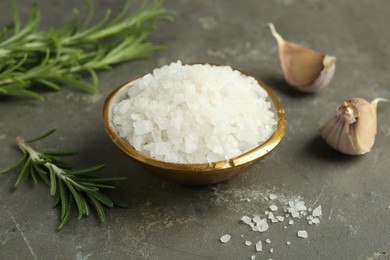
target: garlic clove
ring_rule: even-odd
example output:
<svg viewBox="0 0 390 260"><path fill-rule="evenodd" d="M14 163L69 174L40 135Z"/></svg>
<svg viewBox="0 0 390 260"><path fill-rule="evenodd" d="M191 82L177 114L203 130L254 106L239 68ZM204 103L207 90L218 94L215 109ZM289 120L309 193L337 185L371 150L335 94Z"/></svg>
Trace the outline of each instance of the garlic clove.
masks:
<svg viewBox="0 0 390 260"><path fill-rule="evenodd" d="M338 107L336 111L327 118L320 129L321 137L333 148L345 154L354 155L364 154L370 151L374 143L377 129L376 110L378 102L388 100L381 98L374 99L371 103L361 98L354 98L344 102Z"/></svg>
<svg viewBox="0 0 390 260"><path fill-rule="evenodd" d="M286 41L283 38L276 30L273 24L271 22L269 25L272 35L277 41L279 51L279 63L283 74L286 81L297 90L308 93L317 91L328 86L334 75L336 64L336 57L325 55L297 44Z"/></svg>

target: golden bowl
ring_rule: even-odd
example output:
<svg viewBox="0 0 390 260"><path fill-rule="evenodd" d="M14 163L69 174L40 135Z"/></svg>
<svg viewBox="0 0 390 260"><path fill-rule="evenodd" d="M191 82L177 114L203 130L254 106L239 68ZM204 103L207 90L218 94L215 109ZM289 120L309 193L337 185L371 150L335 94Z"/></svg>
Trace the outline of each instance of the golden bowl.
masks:
<svg viewBox="0 0 390 260"><path fill-rule="evenodd" d="M128 88L131 87L134 80L131 80L118 87L106 99L103 114L106 131L113 142L125 153L132 159L146 168L155 174L166 179L183 184L200 185L212 184L224 181L241 173L252 166L271 152L280 142L286 131L286 118L285 113L279 101L272 91L262 82L258 81L259 85L266 90L271 101L273 111L277 114L278 121L276 129L268 140L250 151L228 160L209 163L190 164L182 163L176 163L161 161L146 155L138 151L129 144L117 134L111 121L112 110L114 105L122 100L126 97Z"/></svg>

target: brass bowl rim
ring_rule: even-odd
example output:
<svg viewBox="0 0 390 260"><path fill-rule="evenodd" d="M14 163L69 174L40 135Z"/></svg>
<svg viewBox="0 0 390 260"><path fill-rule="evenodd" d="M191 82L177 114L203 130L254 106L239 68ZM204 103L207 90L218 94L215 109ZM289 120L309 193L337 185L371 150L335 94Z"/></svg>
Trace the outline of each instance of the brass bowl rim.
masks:
<svg viewBox="0 0 390 260"><path fill-rule="evenodd" d="M146 155L135 149L116 133L111 125L111 102L119 91L126 87L130 87L139 77L135 78L124 83L118 87L108 95L105 101L103 111L104 124L108 135L115 144L125 153L132 158L147 165L162 169L180 172L197 172L207 174L213 173L217 170L222 170L246 164L261 158L273 150L280 142L285 134L287 121L285 113L278 99L268 86L261 81L241 71L233 68L245 76L254 78L258 83L267 93L275 109L278 120L276 129L270 137L266 141L254 148L240 155L227 160L208 163L198 163L194 164L188 163L177 163L162 161ZM214 66L225 66L223 65L211 65Z"/></svg>

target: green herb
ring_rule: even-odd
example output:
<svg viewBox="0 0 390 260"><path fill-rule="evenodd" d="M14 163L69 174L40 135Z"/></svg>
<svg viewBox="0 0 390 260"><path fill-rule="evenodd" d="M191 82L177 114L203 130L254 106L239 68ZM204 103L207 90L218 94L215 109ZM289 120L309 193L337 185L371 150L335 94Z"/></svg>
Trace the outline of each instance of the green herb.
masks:
<svg viewBox="0 0 390 260"><path fill-rule="evenodd" d="M89 22L93 16L93 4L87 0L88 13L83 24L79 20L79 11L75 9L71 20L64 26L58 29L52 29L46 32L37 30L40 24L41 14L37 6L33 5L30 17L24 26L22 26L15 0L11 0L12 11L14 21L12 25L0 28L0 95L29 97L43 100L43 96L36 92L33 87L42 86L54 90L59 90L61 85L69 86L92 94L97 91L98 81L96 70L103 69L110 69L111 65L134 59L148 58L156 51L164 50L163 46L155 45L146 41L149 32L154 29L154 21L169 21L173 20L173 14L162 7L162 2L158 0L152 0L148 5L144 0L142 5L131 16L126 17L130 7L130 1L127 1L121 13L113 19L110 19L111 11L107 10L103 19L95 25L89 27ZM91 83L85 82L84 74L89 74L92 79Z"/></svg>
<svg viewBox="0 0 390 260"><path fill-rule="evenodd" d="M55 206L61 206L61 212L60 223L57 229L62 229L69 219L75 203L78 210L78 219L90 215L90 208L94 208L102 222L105 220L105 212L103 207L123 206L123 204L116 202L108 196L100 191L103 189L115 189L113 183L125 179L120 177L110 178L96 178L88 176L88 174L102 169L105 165L99 165L87 168L76 170L71 169L71 166L55 157L73 155L77 152L69 151L55 151L39 152L34 150L29 144L42 139L54 133L57 129L53 129L48 132L36 138L29 140L25 140L18 135L17 140L19 147L23 153L22 158L9 168L0 171L0 175L19 169L19 173L14 183L13 188L18 188L23 180L29 175L34 182L38 184L38 177L49 187L51 196L57 196Z"/></svg>

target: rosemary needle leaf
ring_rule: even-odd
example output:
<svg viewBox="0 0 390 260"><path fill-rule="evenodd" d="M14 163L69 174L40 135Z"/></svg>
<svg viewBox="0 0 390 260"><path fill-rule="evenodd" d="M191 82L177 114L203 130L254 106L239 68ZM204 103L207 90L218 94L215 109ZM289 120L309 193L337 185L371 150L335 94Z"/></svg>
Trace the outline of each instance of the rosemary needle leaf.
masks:
<svg viewBox="0 0 390 260"><path fill-rule="evenodd" d="M103 164L78 170L70 170L63 166L66 164L55 159L54 156L63 156L75 154L73 151L57 151L39 152L33 149L29 144L47 137L56 131L55 128L42 135L27 141L18 135L17 139L18 145L23 154L22 158L13 165L1 171L1 175L21 168L13 187L18 188L28 172L30 173L32 179L35 183L39 182L36 175L39 175L40 179L50 188L50 195L53 196L57 195L54 207L60 206L61 209L59 229L62 229L69 219L75 202L78 212L78 219L90 215L90 207L94 207L101 221L105 220L105 214L103 206L110 207L121 206L108 196L101 190L108 189L115 189L113 183L117 181L124 180L125 178L116 177L110 178L95 178L87 174L97 171L105 167Z"/></svg>
<svg viewBox="0 0 390 260"><path fill-rule="evenodd" d="M30 174L34 183L37 184L38 182L38 181L36 177L35 170L32 163L31 165L30 163L30 167L29 171L30 169Z"/></svg>
<svg viewBox="0 0 390 260"><path fill-rule="evenodd" d="M28 140L23 141L28 144L41 140L49 136L54 133L57 129L58 128L54 128L41 135L35 138Z"/></svg>
<svg viewBox="0 0 390 260"><path fill-rule="evenodd" d="M67 207L69 203L68 194L66 189L65 189L63 181L59 181L59 187L60 193L59 197L61 200L61 220L63 219L66 213Z"/></svg>
<svg viewBox="0 0 390 260"><path fill-rule="evenodd" d="M83 215L83 214L85 210L83 206L85 205L82 202L78 192L77 192L69 181L65 179L64 181L65 183L68 187L74 198L78 209L79 215Z"/></svg>
<svg viewBox="0 0 390 260"><path fill-rule="evenodd" d="M128 204L118 199L112 199L115 207L126 208L130 207L129 206Z"/></svg>
<svg viewBox="0 0 390 260"><path fill-rule="evenodd" d="M50 171L50 195L53 196L56 194L56 187L57 182L56 180L57 178L54 171L52 167L49 167Z"/></svg>
<svg viewBox="0 0 390 260"><path fill-rule="evenodd" d="M11 1L10 3L11 5L12 13L14 20L14 24L13 22L14 28L14 30L16 33L19 32L20 28L21 21L20 20L20 15L16 5L16 3L15 1Z"/></svg>
<svg viewBox="0 0 390 260"><path fill-rule="evenodd" d="M63 169L64 169L68 170L73 168L73 166L67 163L56 159L52 157L49 157L51 162L52 163Z"/></svg>
<svg viewBox="0 0 390 260"><path fill-rule="evenodd" d="M15 182L13 187L16 189L20 186L21 182L24 178L30 166L31 162L31 158L28 158L21 171L18 176L18 177Z"/></svg>
<svg viewBox="0 0 390 260"><path fill-rule="evenodd" d="M88 196L96 210L101 222L104 222L106 218L104 210L102 206L99 201L97 201L94 197L90 196Z"/></svg>
<svg viewBox="0 0 390 260"><path fill-rule="evenodd" d="M111 183L125 180L128 178L124 177L120 177L104 178L88 178L83 177L83 178L78 180L92 183Z"/></svg>
<svg viewBox="0 0 390 260"><path fill-rule="evenodd" d="M2 91L5 95L17 97L28 97L39 100L40 101L44 101L44 97L41 95L33 91L26 89L25 90L25 86L19 86L19 83L14 83L2 88L3 89Z"/></svg>
<svg viewBox="0 0 390 260"><path fill-rule="evenodd" d="M47 151L43 152L44 155L53 156L67 156L76 155L79 153L76 151Z"/></svg>
<svg viewBox="0 0 390 260"><path fill-rule="evenodd" d="M71 170L67 171L67 174L70 175L81 175L97 171L103 169L105 166L105 164L100 164L102 165L99 165L87 168L76 170Z"/></svg>
<svg viewBox="0 0 390 260"><path fill-rule="evenodd" d="M23 154L25 155L18 161L13 165L1 171L0 170L0 175L3 174L5 174L12 171L16 169L27 159L28 155L27 154Z"/></svg>
<svg viewBox="0 0 390 260"><path fill-rule="evenodd" d="M96 187L87 186L79 183L80 182L76 182L73 180L69 181L71 182L73 186L77 188L78 190L85 191L97 191L100 190Z"/></svg>
<svg viewBox="0 0 390 260"><path fill-rule="evenodd" d="M113 201L109 197L102 193L96 192L90 191L92 192L88 192L88 196L89 195L96 199L100 202L108 207L113 207L114 205Z"/></svg>
<svg viewBox="0 0 390 260"><path fill-rule="evenodd" d="M63 216L62 218L61 216L61 221L58 227L56 228L59 230L61 230L69 220L72 207L73 207L73 198L71 194L69 194L68 199L68 204L67 202L65 212Z"/></svg>
<svg viewBox="0 0 390 260"><path fill-rule="evenodd" d="M52 207L53 208L55 208L59 206L61 201L61 198L59 197L57 197Z"/></svg>
<svg viewBox="0 0 390 260"><path fill-rule="evenodd" d="M47 178L47 174L42 168L41 170L40 166L33 163L32 165L35 171L38 173L39 177L41 177L42 181L48 186L50 186L50 181L48 177Z"/></svg>
<svg viewBox="0 0 390 260"><path fill-rule="evenodd" d="M60 86L57 84L51 81L44 79L37 79L36 82L40 83L41 86L45 86L49 88L54 91L58 91L60 90Z"/></svg>
<svg viewBox="0 0 390 260"><path fill-rule="evenodd" d="M98 188L111 189L115 189L116 187L112 185L102 184L99 183L85 182L81 180L80 180L79 184L85 185L91 187L91 186L94 187Z"/></svg>
<svg viewBox="0 0 390 260"><path fill-rule="evenodd" d="M80 195L80 198L84 206L84 214L85 216L89 216L90 214L90 212L88 204L85 199L82 193L78 194ZM80 220L82 216L79 216L79 218Z"/></svg>
<svg viewBox="0 0 390 260"><path fill-rule="evenodd" d="M33 167L43 181L47 186L50 186L50 181L48 177L47 178L47 173L43 170L41 169L39 165L33 164L32 165Z"/></svg>

